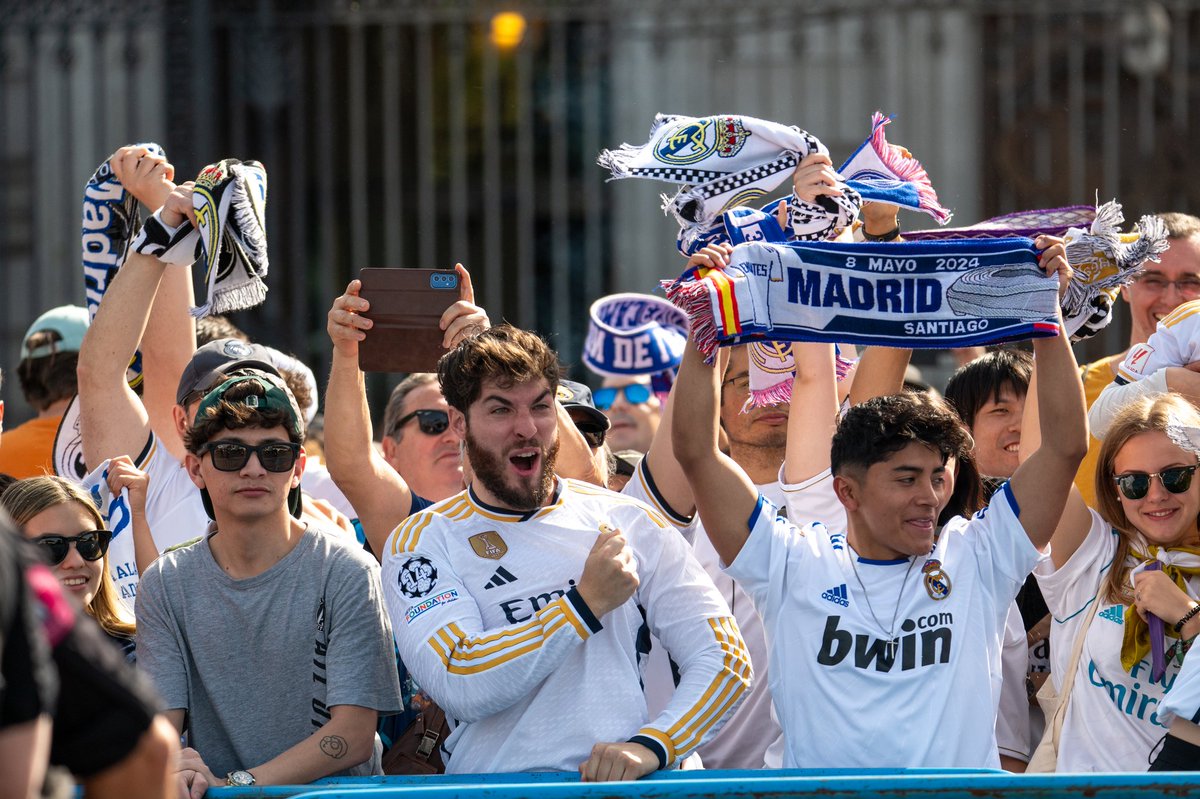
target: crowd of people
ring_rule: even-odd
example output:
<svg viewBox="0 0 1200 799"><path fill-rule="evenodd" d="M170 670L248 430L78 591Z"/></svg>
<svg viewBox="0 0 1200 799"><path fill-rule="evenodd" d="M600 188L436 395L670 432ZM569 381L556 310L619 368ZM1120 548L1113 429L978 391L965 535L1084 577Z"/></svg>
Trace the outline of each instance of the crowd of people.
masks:
<svg viewBox="0 0 1200 799"><path fill-rule="evenodd" d="M323 777L400 773L576 772L583 780L629 780L672 768L956 768L1090 772L1200 769L1200 659L1186 656L1200 628L1200 244L1200 218L1162 213L1172 246L1121 290L1134 318L1129 349L1080 368L1065 333L968 353L942 393L912 381L908 350L799 341L770 347L789 360L790 401L756 402L757 343L723 347L707 358L692 334L664 364L567 380L562 358L536 333L493 322L475 302L469 271L457 264L459 295L439 320L445 351L434 372L405 375L376 415L369 406L358 350L375 326L359 280L331 301L326 325L333 355L322 406L312 370L290 355L253 341L219 315L193 321L191 272L151 248L131 247L94 314L66 305L33 320L12 373L36 417L0 437L0 528L0 627L0 796L33 796L66 771L92 795L201 797L208 787L307 783ZM840 198L825 237L902 243L896 205L871 201L859 207L824 157L801 161L779 220L816 218L824 196ZM110 159L112 173L168 236L196 222L191 181L177 184L166 156L143 147L122 147ZM1038 267L1067 294L1072 269L1062 240L1043 235L1035 241ZM712 275L731 268L733 243L709 236L679 266ZM128 368L137 353L142 372L132 388Z"/></svg>

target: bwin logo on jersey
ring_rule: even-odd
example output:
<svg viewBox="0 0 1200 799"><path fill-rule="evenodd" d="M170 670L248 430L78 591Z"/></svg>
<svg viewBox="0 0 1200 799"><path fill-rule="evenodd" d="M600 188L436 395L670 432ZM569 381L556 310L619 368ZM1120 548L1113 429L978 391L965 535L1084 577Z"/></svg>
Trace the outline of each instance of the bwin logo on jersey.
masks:
<svg viewBox="0 0 1200 799"><path fill-rule="evenodd" d="M821 598L847 608L849 604L847 587L844 582L843 584L831 588L825 591L821 594Z"/></svg>
<svg viewBox="0 0 1200 799"><path fill-rule="evenodd" d="M900 626L901 636L893 641L839 629L840 616L828 616L817 658L818 665L837 666L853 654L852 667L890 673L899 653L900 672L950 662L953 618L950 612L941 612L904 620Z"/></svg>

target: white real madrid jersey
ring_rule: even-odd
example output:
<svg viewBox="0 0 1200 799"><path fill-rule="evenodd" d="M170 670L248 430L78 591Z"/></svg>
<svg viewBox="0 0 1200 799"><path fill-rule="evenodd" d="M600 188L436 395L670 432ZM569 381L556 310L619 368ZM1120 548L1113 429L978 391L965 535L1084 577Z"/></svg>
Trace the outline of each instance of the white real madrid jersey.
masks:
<svg viewBox="0 0 1200 799"><path fill-rule="evenodd" d="M770 644L770 687L787 743L784 767L999 767L994 721L1001 685L998 664L1006 616L1013 598L1040 557L1018 520L1019 509L1007 485L972 520L956 519L944 527L930 555L888 562L856 558L846 542L844 527L811 522L801 528L777 518L771 505L762 499L750 521L750 536L728 571L749 592L762 617ZM887 632L894 632L895 644L890 647Z"/></svg>
<svg viewBox="0 0 1200 799"><path fill-rule="evenodd" d="M642 503L584 483L559 478L552 502L536 511L518 514L484 505L469 489L408 518L391 534L383 566L384 591L402 659L425 691L458 723L446 746L450 774L547 770L576 771L596 743L636 740L657 753L664 766L670 766L717 730L745 693L751 678L749 658L730 612L682 539L663 517ZM596 620L575 587L603 523L622 530L632 550L640 583L635 595L622 606ZM649 719L639 677L639 658L652 631L673 653L683 675L674 699L659 716Z"/></svg>

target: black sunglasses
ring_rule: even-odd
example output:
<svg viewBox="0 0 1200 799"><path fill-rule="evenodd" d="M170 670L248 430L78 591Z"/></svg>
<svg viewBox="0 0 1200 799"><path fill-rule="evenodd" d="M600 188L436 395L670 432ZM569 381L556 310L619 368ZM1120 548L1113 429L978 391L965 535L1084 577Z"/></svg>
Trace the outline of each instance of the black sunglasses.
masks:
<svg viewBox="0 0 1200 799"><path fill-rule="evenodd" d="M448 428L448 413L442 410L420 409L401 417L392 427L389 436L395 435L405 424L414 418L418 419L418 425L421 432L432 436L441 434Z"/></svg>
<svg viewBox="0 0 1200 799"><path fill-rule="evenodd" d="M251 453L256 454L262 467L267 471L278 473L289 471L293 468L299 454L300 446L290 442L270 441L256 446L233 440L223 440L206 443L199 451L198 455L211 454L213 466L220 471L231 472L240 470L247 464Z"/></svg>
<svg viewBox="0 0 1200 799"><path fill-rule="evenodd" d="M576 422L575 426L583 436L590 448L595 449L601 447L605 443L607 431L597 426L585 423Z"/></svg>
<svg viewBox="0 0 1200 799"><path fill-rule="evenodd" d="M1199 465L1190 465L1165 469L1158 473L1153 474L1141 473L1131 473L1114 476L1114 480L1123 495L1129 500L1140 500L1148 494L1152 478L1158 477L1165 490L1173 494L1179 494L1185 492L1189 489L1193 474Z"/></svg>
<svg viewBox="0 0 1200 799"><path fill-rule="evenodd" d="M106 553L113 534L107 530L100 529L82 532L76 536L46 535L33 539L34 543L45 551L48 556L51 565L58 565L66 559L72 543L83 560L91 562L101 559Z"/></svg>

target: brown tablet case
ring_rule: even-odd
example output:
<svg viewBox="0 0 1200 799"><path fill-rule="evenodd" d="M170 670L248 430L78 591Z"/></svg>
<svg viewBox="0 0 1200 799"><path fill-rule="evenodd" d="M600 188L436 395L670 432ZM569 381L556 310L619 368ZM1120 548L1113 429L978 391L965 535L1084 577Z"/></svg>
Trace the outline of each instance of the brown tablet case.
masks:
<svg viewBox="0 0 1200 799"><path fill-rule="evenodd" d="M359 365L364 372L434 372L438 360L445 351L442 345L443 332L439 327L440 316L459 299L459 278L455 271L440 269L396 268L363 268L360 273L362 284L360 295L370 303L369 310L363 315L375 323L359 346Z"/></svg>

